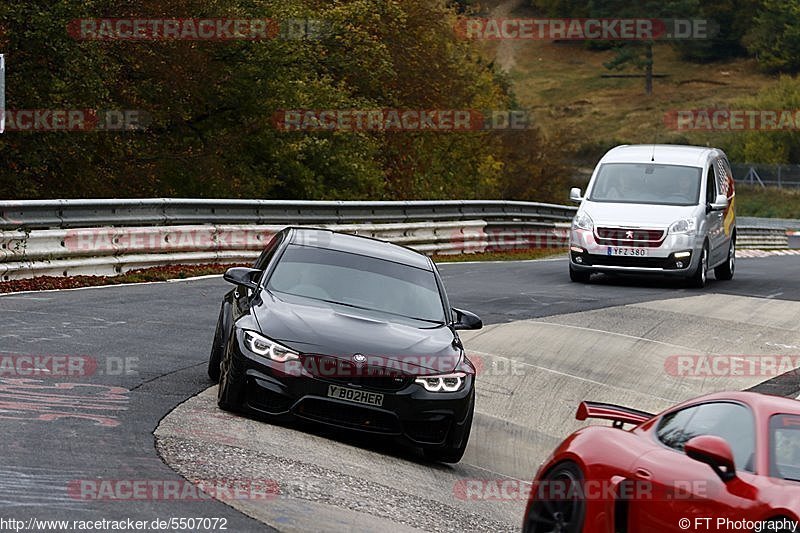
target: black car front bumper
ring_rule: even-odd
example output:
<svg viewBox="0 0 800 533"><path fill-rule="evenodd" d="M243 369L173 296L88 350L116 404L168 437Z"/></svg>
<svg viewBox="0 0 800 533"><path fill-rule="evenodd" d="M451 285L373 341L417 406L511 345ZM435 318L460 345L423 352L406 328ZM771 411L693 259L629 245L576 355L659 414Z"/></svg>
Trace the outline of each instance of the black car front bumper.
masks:
<svg viewBox="0 0 800 533"><path fill-rule="evenodd" d="M413 381L413 375L401 380L378 379L315 376L300 365L295 365L289 372L285 363L279 363L251 354L232 339L228 356L228 379L232 379L232 397L228 401L249 412L270 418L284 420L298 418L341 428L394 437L413 445L432 448L446 446L450 442L458 442L467 428L474 401L474 375L468 373L460 390L456 392L431 392ZM328 397L330 385L383 394L383 403L379 407Z"/></svg>

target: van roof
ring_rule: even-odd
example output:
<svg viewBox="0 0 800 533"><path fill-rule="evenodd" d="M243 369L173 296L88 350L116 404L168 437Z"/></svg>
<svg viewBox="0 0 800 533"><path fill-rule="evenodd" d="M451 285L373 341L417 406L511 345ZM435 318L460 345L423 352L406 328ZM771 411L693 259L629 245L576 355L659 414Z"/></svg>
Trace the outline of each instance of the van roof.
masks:
<svg viewBox="0 0 800 533"><path fill-rule="evenodd" d="M619 163L623 162L636 163L656 163L704 167L712 156L725 155L722 151L716 148L683 145L653 144L645 145L624 145L613 148L604 155L600 163Z"/></svg>

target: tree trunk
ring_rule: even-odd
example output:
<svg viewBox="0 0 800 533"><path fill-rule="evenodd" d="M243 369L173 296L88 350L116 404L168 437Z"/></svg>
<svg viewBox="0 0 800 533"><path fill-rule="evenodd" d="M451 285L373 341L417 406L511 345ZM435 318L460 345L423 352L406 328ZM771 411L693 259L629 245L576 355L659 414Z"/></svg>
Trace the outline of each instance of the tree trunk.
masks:
<svg viewBox="0 0 800 533"><path fill-rule="evenodd" d="M647 96L652 95L653 89L653 45L651 41L646 44L646 51L645 68L646 72L645 79L645 89Z"/></svg>

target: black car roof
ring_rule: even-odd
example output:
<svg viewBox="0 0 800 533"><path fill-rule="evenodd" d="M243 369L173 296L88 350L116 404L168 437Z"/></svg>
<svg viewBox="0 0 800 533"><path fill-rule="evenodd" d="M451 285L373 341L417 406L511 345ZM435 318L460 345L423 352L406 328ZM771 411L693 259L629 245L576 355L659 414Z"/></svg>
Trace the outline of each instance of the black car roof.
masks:
<svg viewBox="0 0 800 533"><path fill-rule="evenodd" d="M290 243L300 245L322 248L363 255L407 265L427 270L432 270L431 263L427 256L413 250L391 243L372 238L344 233L318 228L294 227L292 231Z"/></svg>

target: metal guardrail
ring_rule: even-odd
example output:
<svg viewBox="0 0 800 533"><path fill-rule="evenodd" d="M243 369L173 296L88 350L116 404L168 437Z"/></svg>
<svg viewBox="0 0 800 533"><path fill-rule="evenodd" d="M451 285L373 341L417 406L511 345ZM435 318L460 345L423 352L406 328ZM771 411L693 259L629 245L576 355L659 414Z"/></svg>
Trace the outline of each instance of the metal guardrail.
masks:
<svg viewBox="0 0 800 533"><path fill-rule="evenodd" d="M785 249L790 248L788 231L784 228L764 227L756 227L745 225L737 225L737 248L742 249L762 249L766 250Z"/></svg>
<svg viewBox="0 0 800 533"><path fill-rule="evenodd" d="M394 202L362 201L211 200L163 198L134 200L57 200L0 202L0 230L145 225L229 224L326 224L435 221L440 220L495 219L517 218L525 220L569 221L577 208L551 204L508 201L420 201Z"/></svg>
<svg viewBox="0 0 800 533"><path fill-rule="evenodd" d="M44 275L114 275L134 269L171 264L246 263L255 259L271 236L287 225L312 225L373 237L408 246L428 254L452 254L538 248L561 248L566 246L569 223L577 208L563 205L508 201L433 201L377 202L162 199L136 200L57 200L0 202L0 281ZM740 248L788 248L789 242L785 226L773 226L759 219L741 219L738 227Z"/></svg>
<svg viewBox="0 0 800 533"><path fill-rule="evenodd" d="M528 248L560 248L566 245L567 227L577 208L551 204L505 201L438 201L374 202L163 199L137 200L57 200L0 202L0 279L5 280L43 275L115 275L132 269L171 264L238 263L251 262L261 251L271 235L287 225L312 225L379 238L411 247L428 254L452 254Z"/></svg>

